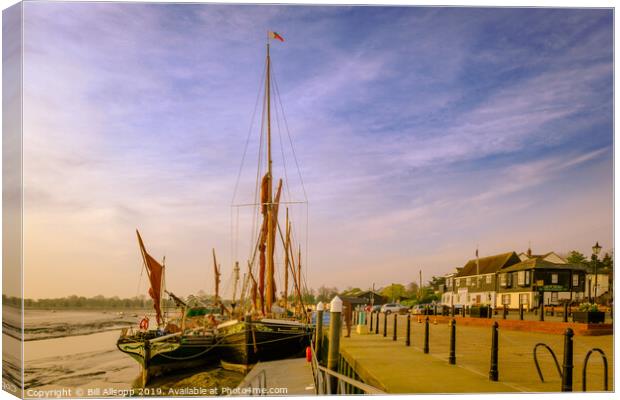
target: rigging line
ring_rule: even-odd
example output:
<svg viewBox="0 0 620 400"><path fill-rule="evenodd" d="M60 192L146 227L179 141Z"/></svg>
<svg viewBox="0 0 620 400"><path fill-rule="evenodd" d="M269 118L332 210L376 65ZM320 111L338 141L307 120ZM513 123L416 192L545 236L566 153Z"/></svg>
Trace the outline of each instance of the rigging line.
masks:
<svg viewBox="0 0 620 400"><path fill-rule="evenodd" d="M277 105L274 110L276 125L279 141L282 158L283 167L284 171L284 179L285 177L284 183L286 188L286 192L288 195L288 199L292 199L287 171L286 160L282 138L278 108ZM273 82L271 86L274 86ZM275 86L274 91L275 93Z"/></svg>
<svg viewBox="0 0 620 400"><path fill-rule="evenodd" d="M231 203L234 202L240 180L241 175L245 160L246 155L250 140L255 118L259 100L261 92L261 88L263 87L265 77L266 61L261 75L261 79L259 87L256 98L254 109L252 115L250 126L246 139L240 167L238 173L233 193L233 197Z"/></svg>
<svg viewBox="0 0 620 400"><path fill-rule="evenodd" d="M256 177L254 196L254 202L255 204L259 202L261 183L261 169L263 158L263 142L265 126L266 106L267 97L264 93L263 100L263 106L261 118L261 127L259 141L259 146ZM252 226L251 237L250 244L258 240L257 237L259 228L257 226L258 215L260 209L257 205L252 215ZM250 247L250 256L252 251Z"/></svg>
<svg viewBox="0 0 620 400"><path fill-rule="evenodd" d="M276 93L276 97L282 111L282 117L284 121L290 146L293 154L304 196L305 201L307 204L308 200L301 172L290 133L281 97L277 83L277 79L275 76L275 72L272 67L272 72L274 87ZM282 143L281 144L281 148L283 155L284 164L285 172L285 176L287 180L287 189L289 192L289 198L290 196L290 186L288 183L288 179L285 158ZM307 264L308 258L308 253L307 249L308 245L307 226L306 222L306 243L305 260ZM293 239L296 235L295 228L293 228L291 233ZM279 128L279 120L277 120L278 130ZM278 115L276 106L276 115ZM308 214L306 208L306 214ZM308 217L307 220L308 223Z"/></svg>
<svg viewBox="0 0 620 400"><path fill-rule="evenodd" d="M307 195L303 179L296 154L295 148L293 144L289 129L288 124L282 103L278 85L277 80L274 73L271 74L274 76L274 84L276 91L276 96L282 110L282 114L289 141L295 162L300 180L305 199L307 200ZM273 65L271 69L273 70Z"/></svg>

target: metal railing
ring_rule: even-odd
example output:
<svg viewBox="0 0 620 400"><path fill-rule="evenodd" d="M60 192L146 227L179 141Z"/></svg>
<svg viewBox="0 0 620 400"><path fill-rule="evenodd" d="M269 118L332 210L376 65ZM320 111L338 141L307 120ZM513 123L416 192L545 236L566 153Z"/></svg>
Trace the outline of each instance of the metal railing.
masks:
<svg viewBox="0 0 620 400"><path fill-rule="evenodd" d="M586 389L587 375L587 370L588 362L590 357L593 352L598 352L601 356L603 361L604 371L604 390L608 392L608 363L607 358L605 354L601 349L597 348L592 348L587 354L585 358L582 373L582 389L585 393Z"/></svg>
<svg viewBox="0 0 620 400"><path fill-rule="evenodd" d="M357 380L331 370L325 367L320 365L317 359L313 340L311 344L312 363L312 368L315 390L316 395L345 394L351 394L355 393L368 394L386 394L385 392L373 386L364 383Z"/></svg>
<svg viewBox="0 0 620 400"><path fill-rule="evenodd" d="M558 361L556 356L554 352L547 344L543 343L537 343L534 347L533 352L533 356L535 364L538 374L540 378L543 383L545 382L538 362L537 355L537 349L541 346L547 349L553 358L559 375L561 380L563 375Z"/></svg>
<svg viewBox="0 0 620 400"><path fill-rule="evenodd" d="M262 369L262 370L242 387L239 388L247 388L247 391L243 391L243 395L253 396L256 395L263 396L267 395L267 381L266 370Z"/></svg>

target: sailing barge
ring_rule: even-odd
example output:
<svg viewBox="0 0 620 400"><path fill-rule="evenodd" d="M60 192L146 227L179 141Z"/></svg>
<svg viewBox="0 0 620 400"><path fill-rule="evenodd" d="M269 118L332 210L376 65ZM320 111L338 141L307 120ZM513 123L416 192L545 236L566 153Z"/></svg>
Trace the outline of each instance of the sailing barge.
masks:
<svg viewBox="0 0 620 400"><path fill-rule="evenodd" d="M288 209L286 211L285 230L281 228L278 222L278 214L283 182L279 179L275 195L273 191L272 132L271 126L272 104L272 71L269 39L285 40L275 32L269 32L266 50L266 70L263 107L264 125L266 132L266 143L259 146L265 150L266 170L260 182L260 204L255 205L259 207L262 223L253 246L243 287L242 299L247 298L247 289L251 286L251 302L242 302L246 307L238 317L218 326L218 341L220 345L220 356L223 361L245 365L265 361L303 356L312 334L312 326L302 299L301 258L300 250L295 261ZM277 305L275 278L276 269L275 255L279 241L283 244L284 262L284 291L281 306ZM297 301L293 318L289 318L288 302L289 272L292 278ZM256 262L258 252L258 275L257 279L254 269Z"/></svg>
<svg viewBox="0 0 620 400"><path fill-rule="evenodd" d="M167 372L213 363L219 360L216 350L217 340L215 332L217 323L215 318L205 318L210 310L206 307L191 307L172 293L166 292L164 287L165 261L161 264L150 255L146 250L140 234L136 231L145 269L149 279L150 285L149 294L152 299L156 317L157 327L149 330L149 321L146 315L140 323L140 329L136 331L124 328L117 342L117 348L135 359L141 367L141 385L145 387L151 377L163 374ZM174 301L180 312L178 320L165 321L161 309L163 293L168 294Z"/></svg>
<svg viewBox="0 0 620 400"><path fill-rule="evenodd" d="M266 79L264 94L264 110L266 129L265 157L267 161L267 168L260 182L260 203L254 204L262 220L256 243L253 245L238 305L236 301L237 283L239 279L239 265L235 263L235 283L231 308L226 308L219 297L220 272L214 255L215 295L215 310L193 313L204 308L191 306L164 289L165 261L160 264L146 250L140 234L136 231L145 269L150 283L149 295L152 299L157 321L157 329L149 329L147 317L141 322L139 331L123 330L117 344L119 350L131 356L140 364L142 371L142 386L146 385L151 377L170 371L218 362L236 370L248 371L251 365L257 362L303 356L314 330L303 302L303 286L301 266L301 249L294 255L292 228L287 207L284 231L279 224L278 217L283 181L279 179L275 196L273 190L271 126L271 98L272 76L269 41L267 42ZM279 306L276 294L275 279L276 268L275 255L280 241L284 255L284 292ZM166 292L181 311L178 321L165 321L161 311L162 297ZM294 312L290 312L288 300L289 274L292 279L292 286L296 299ZM282 36L269 32L270 38L283 41Z"/></svg>

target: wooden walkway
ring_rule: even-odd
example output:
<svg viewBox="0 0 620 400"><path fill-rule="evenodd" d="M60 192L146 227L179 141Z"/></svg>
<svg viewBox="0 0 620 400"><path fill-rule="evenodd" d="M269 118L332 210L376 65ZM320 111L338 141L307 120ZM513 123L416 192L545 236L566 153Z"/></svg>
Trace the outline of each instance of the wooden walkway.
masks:
<svg viewBox="0 0 620 400"><path fill-rule="evenodd" d="M244 379L239 386L241 388L252 386L256 389L259 376L264 371L266 379L266 386L271 392L266 395L314 395L315 391L311 363L307 362L305 358L290 359L257 363Z"/></svg>

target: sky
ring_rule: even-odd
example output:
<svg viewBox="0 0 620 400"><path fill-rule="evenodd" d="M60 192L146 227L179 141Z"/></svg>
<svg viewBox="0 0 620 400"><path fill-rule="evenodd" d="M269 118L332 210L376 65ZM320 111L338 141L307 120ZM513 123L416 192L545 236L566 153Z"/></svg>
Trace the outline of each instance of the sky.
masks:
<svg viewBox="0 0 620 400"><path fill-rule="evenodd" d="M39 298L71 295L133 296L146 293L146 280L134 231L139 228L149 252L157 259L166 257L168 289L180 295L213 290L211 249L215 247L229 294L232 261L246 265L251 229L247 210L230 207L250 200L255 178L260 120L253 116L264 70L266 31L275 29L286 41L270 45L274 73L303 183L302 187L284 125L278 125L274 152L285 156L274 161L276 176L283 177L283 164L292 183L286 200L308 202L292 207L308 286L367 287L417 281L420 269L425 280L454 271L473 257L477 246L482 256L531 248L534 253L580 251L589 255L595 240L608 252L613 245L613 75L612 10L593 9L251 6L27 2L24 6L24 183L25 297ZM250 133L246 159L242 156Z"/></svg>

